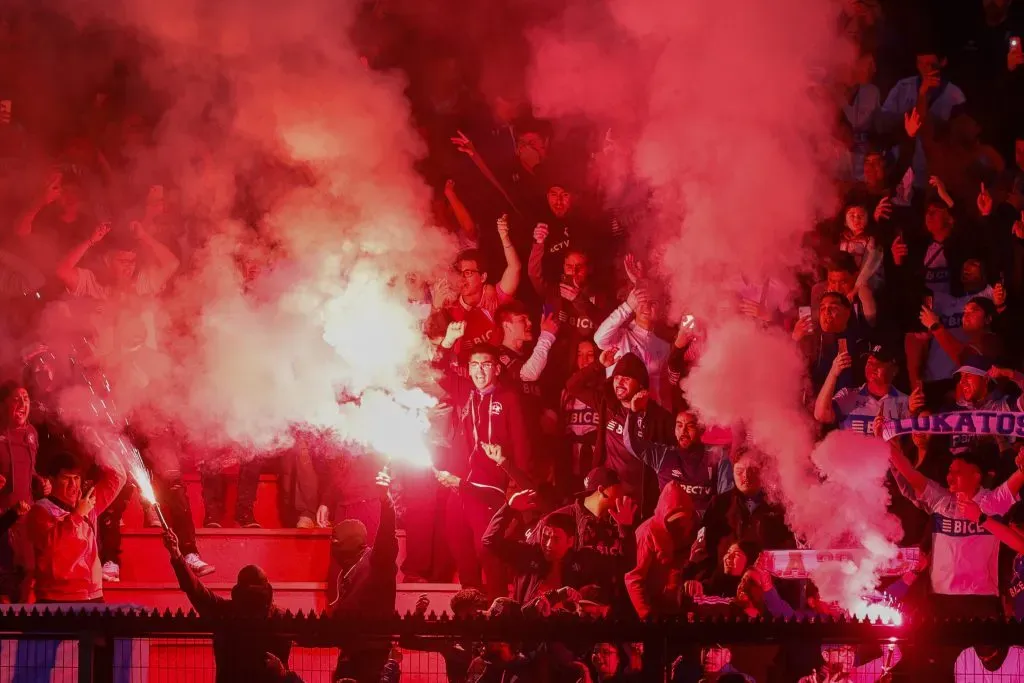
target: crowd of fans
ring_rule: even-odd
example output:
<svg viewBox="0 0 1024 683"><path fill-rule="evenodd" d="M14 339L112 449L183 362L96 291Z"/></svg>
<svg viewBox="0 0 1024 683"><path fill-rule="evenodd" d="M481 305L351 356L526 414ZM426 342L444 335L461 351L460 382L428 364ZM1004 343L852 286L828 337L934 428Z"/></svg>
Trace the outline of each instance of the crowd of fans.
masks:
<svg viewBox="0 0 1024 683"><path fill-rule="evenodd" d="M173 532L168 540L176 573L197 610L262 615L273 609L269 579L256 568L243 569L230 609L198 580L216 569L202 560L182 477L192 467L201 473L205 527L226 525L225 480L237 477L236 525L258 528L254 501L262 468L279 468L282 520L296 528L333 527L329 609L341 618L390 614L395 597L396 525L406 530L405 582L459 581L463 587L449 605L456 615L569 611L591 616L785 616L835 613L809 581L775 579L757 564L762 552L802 547L760 475L764 460L737 427L706 424L684 394L685 379L706 348L701 319L667 319L668 302L640 237L653 208L642 178L607 187L596 170L622 153L612 133L534 117L523 89L510 83L485 95L451 73L459 67L443 54L426 66L407 63L414 116L431 151L419 169L435 190L434 221L454 233L462 247L449 274L410 297L424 312L423 331L436 347L439 446L433 472L395 470L398 506L380 495L382 460L352 456L326 438L300 433L282 453L203 452L181 427L126 427L124 437L140 449ZM806 357L806 406L823 434L838 428L880 437L880 421L954 410L1021 411L1024 320L1024 74L1024 11L1009 0L980 0L950 11L936 8L926 40L901 11L870 0L850 0L844 25L862 51L854 69L836 82L837 137L847 145L834 179L843 207L808 234L806 247L817 259L797 292L772 281L716 283L737 313L785 330ZM120 563L149 561L120 555L120 521L133 492L124 470L90 459L53 398L70 383L102 388L107 363L124 364L158 344L147 305L188 273L203 234L176 201L175 178L143 171L161 112L140 94L141 75L125 47L110 52L110 72L63 94L59 108L39 100L38 81L0 83L0 173L7 208L0 255L4 337L19 342L0 393L0 527L0 592L11 602L103 601L103 584L119 580ZM881 590L905 611L954 617L1024 616L1024 456L1011 438L916 434L892 440L891 509L904 524L900 546L918 546L927 560ZM585 654L551 644L531 649L512 643L461 643L442 652L452 681L533 680L541 667L559 681L638 681L641 654L630 644L601 643ZM109 38L39 10L3 17L0 58L8 68L31 62L46 49L100 49ZM808 680L882 680L895 663L893 656L826 644L809 657L788 653L772 670ZM955 659L956 680L1024 680L1024 650L976 647ZM674 681L754 680L736 669L731 648L717 646L679 658ZM372 649L344 651L338 673L369 681L383 668L395 676L398 656ZM84 333L70 358L35 333L45 315L63 315ZM237 216L260 216L259 182L240 176ZM274 265L240 247L237 263L246 284ZM285 677L288 644L266 643L267 660ZM915 45L915 67L898 74L901 43ZM763 676L770 664L747 657L746 664ZM385 24L387 13L368 12L364 22Z"/></svg>

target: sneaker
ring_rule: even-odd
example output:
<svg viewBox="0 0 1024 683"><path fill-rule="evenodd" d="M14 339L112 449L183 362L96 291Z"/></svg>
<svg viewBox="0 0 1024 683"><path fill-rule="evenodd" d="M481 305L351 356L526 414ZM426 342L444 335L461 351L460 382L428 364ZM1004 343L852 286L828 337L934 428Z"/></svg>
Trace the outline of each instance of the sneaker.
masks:
<svg viewBox="0 0 1024 683"><path fill-rule="evenodd" d="M222 524L214 519L205 519L203 525L205 528L216 529L222 528Z"/></svg>
<svg viewBox="0 0 1024 683"><path fill-rule="evenodd" d="M197 577L203 577L216 571L215 567L205 562L199 557L198 553L188 553L184 558L185 563Z"/></svg>
<svg viewBox="0 0 1024 683"><path fill-rule="evenodd" d="M298 529L312 529L316 528L316 524L312 518L305 516L300 516L297 522L296 527Z"/></svg>
<svg viewBox="0 0 1024 683"><path fill-rule="evenodd" d="M261 525L256 521L254 516L251 513L249 514L240 515L236 517L236 522L240 528L255 529L261 528Z"/></svg>
<svg viewBox="0 0 1024 683"><path fill-rule="evenodd" d="M120 567L116 562L108 561L102 565L102 581L109 583L115 583L120 581Z"/></svg>

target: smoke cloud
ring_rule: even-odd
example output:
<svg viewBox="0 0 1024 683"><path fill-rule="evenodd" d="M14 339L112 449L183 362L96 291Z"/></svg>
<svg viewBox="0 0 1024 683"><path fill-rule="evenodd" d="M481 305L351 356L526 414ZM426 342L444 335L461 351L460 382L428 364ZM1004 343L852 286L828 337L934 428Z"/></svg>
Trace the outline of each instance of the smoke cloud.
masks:
<svg viewBox="0 0 1024 683"><path fill-rule="evenodd" d="M171 3L143 0L75 6L76 19L128 29L147 49L143 69L144 83L168 105L135 181L174 183L193 225L173 228L194 231L200 246L191 272L180 274L169 291L145 304L156 342L141 353L113 353L103 362L121 409L147 428L177 425L202 444L265 448L285 443L296 424L333 431L341 441L377 448L389 455L426 461L423 439L430 396L412 388L430 351L420 331L422 313L410 301L422 293L420 282L452 259L454 244L445 232L425 224L431 193L412 166L427 150L412 128L401 75L367 69L349 36L358 3L243 1ZM244 193L259 210L245 225L232 209Z"/></svg>
<svg viewBox="0 0 1024 683"><path fill-rule="evenodd" d="M815 452L812 425L800 401L806 371L798 350L786 334L738 316L735 305L741 288L759 291L770 278L777 290L794 291L797 275L809 262L801 244L818 219L834 212L837 200L830 178L836 105L828 90L829 81L852 57L852 47L835 31L838 6L813 0L742 1L724 4L686 0L669 4L659 0L609 0L571 3L561 18L531 33L535 59L530 79L532 94L542 114L584 114L613 133L608 137L637 141L631 149L616 156L632 159L632 171L651 186L653 214L648 229L662 246L655 267L669 286L674 321L682 313L695 313L707 332L706 351L686 383L687 396L710 423L744 425L750 442L765 456L766 477L785 508L790 526L814 548L865 546L875 559L854 571L833 566L817 577L825 597L852 606L875 582L874 565L893 552L894 520L886 514L884 490L885 449L867 439L843 434L828 438Z"/></svg>

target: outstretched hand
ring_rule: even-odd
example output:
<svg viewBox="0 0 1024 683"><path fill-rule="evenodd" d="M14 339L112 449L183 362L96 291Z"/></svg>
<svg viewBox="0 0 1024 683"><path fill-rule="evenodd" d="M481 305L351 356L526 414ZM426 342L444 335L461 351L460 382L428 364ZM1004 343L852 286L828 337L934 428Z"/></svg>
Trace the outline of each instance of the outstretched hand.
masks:
<svg viewBox="0 0 1024 683"><path fill-rule="evenodd" d="M175 533L169 529L165 529L163 537L164 544L173 559L181 556L179 541Z"/></svg>
<svg viewBox="0 0 1024 683"><path fill-rule="evenodd" d="M375 483L379 491L382 500L388 498L390 494L391 477L387 467L384 467L376 476Z"/></svg>

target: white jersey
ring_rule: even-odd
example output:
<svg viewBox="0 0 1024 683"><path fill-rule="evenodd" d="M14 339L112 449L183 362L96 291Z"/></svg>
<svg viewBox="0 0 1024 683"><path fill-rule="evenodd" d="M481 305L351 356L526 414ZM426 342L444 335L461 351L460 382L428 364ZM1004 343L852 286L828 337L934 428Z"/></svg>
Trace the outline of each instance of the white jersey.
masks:
<svg viewBox="0 0 1024 683"><path fill-rule="evenodd" d="M842 429L870 435L873 421L880 412L887 419L893 420L910 418L909 397L891 386L887 395L879 398L871 394L865 384L858 389L842 388L833 396L833 408L837 424Z"/></svg>
<svg viewBox="0 0 1024 683"><path fill-rule="evenodd" d="M995 537L959 513L954 495L934 482L929 480L919 502L932 515L933 529L933 554L930 570L933 592L944 595L975 595L998 596L998 573L997 560L1000 542ZM1005 483L993 490L980 489L973 499L986 515L1004 515L1017 500Z"/></svg>
<svg viewBox="0 0 1024 683"><path fill-rule="evenodd" d="M1000 667L994 671L987 670L973 647L965 650L959 655L955 663L954 674L956 683L1007 683L1011 681L1024 681L1024 648L1016 646L1011 646L1005 659Z"/></svg>

